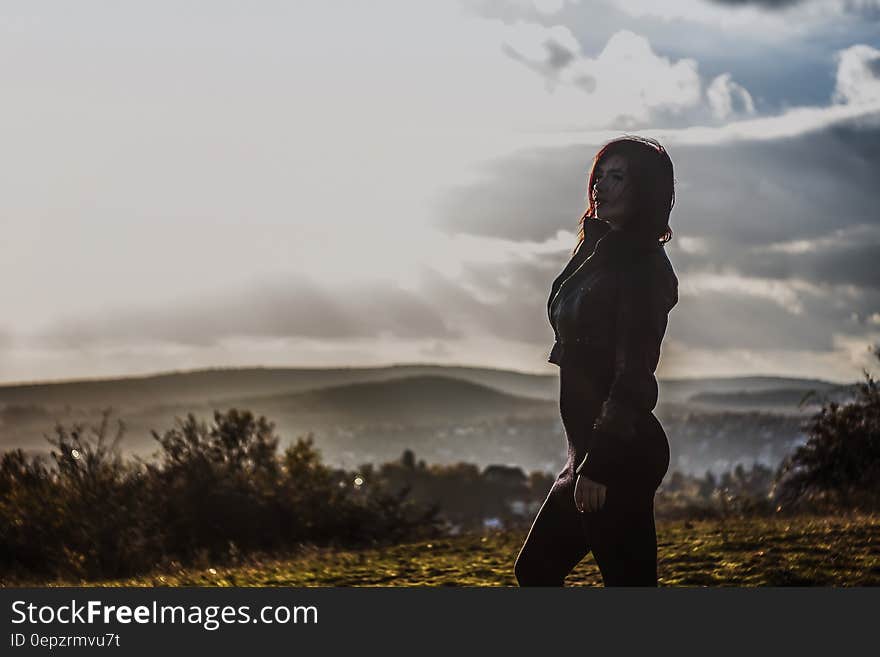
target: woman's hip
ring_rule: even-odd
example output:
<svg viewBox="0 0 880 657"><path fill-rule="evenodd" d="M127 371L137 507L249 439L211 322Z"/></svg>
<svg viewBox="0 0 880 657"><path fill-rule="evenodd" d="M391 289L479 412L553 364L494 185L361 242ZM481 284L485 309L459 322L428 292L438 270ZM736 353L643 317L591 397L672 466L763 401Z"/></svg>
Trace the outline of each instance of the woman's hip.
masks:
<svg viewBox="0 0 880 657"><path fill-rule="evenodd" d="M563 415L562 419L568 442L568 467L575 468L593 451L602 451L600 461L606 465L604 473L607 485L624 485L654 492L667 473L670 461L670 447L666 433L656 416L649 412L640 417L636 424L635 436L627 438L615 434L593 431L592 425L597 413Z"/></svg>

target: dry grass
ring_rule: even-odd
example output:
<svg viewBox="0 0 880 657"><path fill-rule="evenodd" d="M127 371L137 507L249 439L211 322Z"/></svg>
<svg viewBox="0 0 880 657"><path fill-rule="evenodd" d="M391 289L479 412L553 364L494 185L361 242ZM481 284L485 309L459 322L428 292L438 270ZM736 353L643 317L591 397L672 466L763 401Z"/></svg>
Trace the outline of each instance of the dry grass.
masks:
<svg viewBox="0 0 880 657"><path fill-rule="evenodd" d="M880 585L880 515L811 516L658 522L660 584L664 586L783 586L796 585L851 586ZM283 558L252 558L231 568L205 564L198 568L175 568L130 579L101 582L18 582L14 585L198 586L514 586L513 564L527 530L513 530L355 551L309 547ZM599 570L590 554L568 577L567 585L601 586Z"/></svg>

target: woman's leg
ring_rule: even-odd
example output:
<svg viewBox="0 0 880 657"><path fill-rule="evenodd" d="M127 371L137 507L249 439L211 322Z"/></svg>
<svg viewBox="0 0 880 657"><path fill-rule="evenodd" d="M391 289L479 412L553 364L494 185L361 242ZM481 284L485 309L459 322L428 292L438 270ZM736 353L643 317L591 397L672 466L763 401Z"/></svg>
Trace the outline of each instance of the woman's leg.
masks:
<svg viewBox="0 0 880 657"><path fill-rule="evenodd" d="M657 540L654 516L654 493L668 470L670 455L668 439L658 420L651 414L641 429L640 437L631 443L631 453L618 474L620 478L608 484L605 505L599 511L585 514L585 527L589 542L606 586L657 586Z"/></svg>
<svg viewBox="0 0 880 657"><path fill-rule="evenodd" d="M563 586L565 578L589 551L581 523L580 514L574 505L573 490L569 479L561 476L554 485L541 507L534 521L516 560L514 570L519 586Z"/></svg>
<svg viewBox="0 0 880 657"><path fill-rule="evenodd" d="M605 586L647 586L654 587L658 586L657 563L657 543L653 502L654 492L637 494L620 493L620 489L608 488L604 507L598 511L586 514L585 522L594 557L602 575Z"/></svg>

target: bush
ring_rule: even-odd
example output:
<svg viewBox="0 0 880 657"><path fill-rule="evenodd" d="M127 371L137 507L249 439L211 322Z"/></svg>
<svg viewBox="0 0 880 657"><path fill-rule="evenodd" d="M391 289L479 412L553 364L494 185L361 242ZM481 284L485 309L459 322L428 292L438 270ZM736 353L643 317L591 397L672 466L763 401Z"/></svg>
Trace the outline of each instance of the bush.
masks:
<svg viewBox="0 0 880 657"><path fill-rule="evenodd" d="M869 510L880 508L880 430L880 385L864 370L865 382L858 385L855 400L843 405L833 401L827 402L810 421L808 426L809 440L784 461L780 469L775 493L780 505L803 507L841 507ZM880 361L880 348L874 347L874 354Z"/></svg>
<svg viewBox="0 0 880 657"><path fill-rule="evenodd" d="M264 418L255 419L250 412L232 409L225 414L215 411L213 424L209 425L196 419L192 414L162 435L151 432L161 447L159 464L147 464L149 497L154 506L158 531L164 536L165 551L181 560L191 560L198 554L217 559L229 550L230 541L240 550L266 549L278 543L273 531L272 490L278 486L281 471L275 455L279 439L273 433L275 427Z"/></svg>
<svg viewBox="0 0 880 657"><path fill-rule="evenodd" d="M106 441L110 410L104 412L101 426L90 428L91 434L86 436L83 425L76 425L69 431L61 424L56 424L54 437L46 438L55 448L49 453L54 466L48 466L43 456L27 457L20 449L5 453L0 464L0 530L4 537L0 563L4 570L19 569L46 574L64 574L78 577L93 578L105 573L117 574L130 568L134 564L144 567L157 546L154 536L142 519L150 514L144 494L145 477L137 467L123 462L117 449L125 427L121 423L115 440Z"/></svg>
<svg viewBox="0 0 880 657"><path fill-rule="evenodd" d="M310 436L298 439L279 459L273 423L232 408L226 413L215 411L211 426L189 415L163 434L152 433L161 448L152 461L123 462L118 448L125 428L122 422L114 440L107 440L109 410L104 412L103 421L87 435L79 424L69 430L57 424L50 464L41 456L28 457L19 449L1 455L0 468L0 572L90 579L122 577L176 561L189 564L204 558L221 561L244 552L283 550L307 543L347 546L384 543L437 535L437 508L420 506L407 499L407 491L392 494L380 485L362 491L349 484L354 476L324 466Z"/></svg>

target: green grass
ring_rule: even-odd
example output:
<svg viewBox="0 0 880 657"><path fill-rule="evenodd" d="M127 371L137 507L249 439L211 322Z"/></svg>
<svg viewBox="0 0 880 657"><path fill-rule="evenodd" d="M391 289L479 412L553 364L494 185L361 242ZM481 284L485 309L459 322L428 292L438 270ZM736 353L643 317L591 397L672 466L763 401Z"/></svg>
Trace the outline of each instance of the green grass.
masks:
<svg viewBox="0 0 880 657"><path fill-rule="evenodd" d="M856 515L729 519L725 520L658 522L659 568L661 586L774 586L807 585L838 586L880 585L880 515ZM285 558L253 559L233 567L204 565L198 568L179 568L123 580L92 582L19 582L15 585L190 586L515 586L513 564L528 529L523 529L426 541L358 551L305 547ZM567 585L601 586L601 577L592 555L588 555L565 580Z"/></svg>

